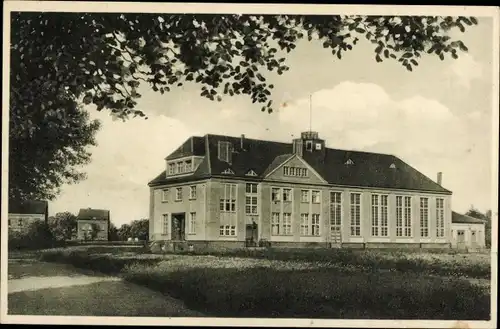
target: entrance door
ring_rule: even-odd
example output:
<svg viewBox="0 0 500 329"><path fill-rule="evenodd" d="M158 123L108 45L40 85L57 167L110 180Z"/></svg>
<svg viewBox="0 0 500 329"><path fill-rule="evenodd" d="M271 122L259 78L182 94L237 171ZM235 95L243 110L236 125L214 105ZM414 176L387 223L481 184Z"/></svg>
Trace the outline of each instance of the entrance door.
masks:
<svg viewBox="0 0 500 329"><path fill-rule="evenodd" d="M249 247L253 247L257 246L257 244L258 236L257 238L258 232L258 227L256 223L254 221L254 223L246 225L246 246Z"/></svg>
<svg viewBox="0 0 500 329"><path fill-rule="evenodd" d="M171 218L172 224L171 223L172 231L172 235L171 239L175 241L184 241L185 239L185 213L180 213L176 214L172 214Z"/></svg>
<svg viewBox="0 0 500 329"><path fill-rule="evenodd" d="M457 230L457 247L460 249L464 249L466 248L465 241L465 231L463 230Z"/></svg>
<svg viewBox="0 0 500 329"><path fill-rule="evenodd" d="M473 248L477 248L477 233L474 229L472 232L471 230L471 247Z"/></svg>

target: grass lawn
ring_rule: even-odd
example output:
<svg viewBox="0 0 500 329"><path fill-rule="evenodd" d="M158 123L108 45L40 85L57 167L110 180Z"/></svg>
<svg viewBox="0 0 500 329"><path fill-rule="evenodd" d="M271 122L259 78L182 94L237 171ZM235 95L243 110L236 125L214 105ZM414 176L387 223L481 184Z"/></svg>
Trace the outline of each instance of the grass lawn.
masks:
<svg viewBox="0 0 500 329"><path fill-rule="evenodd" d="M53 288L13 293L8 295L8 315L49 315L54 316L58 315L75 316L185 316L191 317L203 315L199 312L187 310L183 304L177 300L168 297L149 289L125 282L100 282L91 284L61 288Z"/></svg>
<svg viewBox="0 0 500 329"><path fill-rule="evenodd" d="M222 255L161 255L122 253L96 253L90 250L61 249L45 253L42 258L48 261L71 263L77 267L117 274L129 281L143 285L157 291L183 300L187 306L213 316L226 317L283 317L413 319L487 320L490 316L490 298L489 285L476 285L461 277L473 277L477 279L489 280L489 263L486 258L469 262L471 256L421 253L404 253L372 251L353 252L349 251L294 251L272 250L256 253L241 251L242 256L235 252Z"/></svg>

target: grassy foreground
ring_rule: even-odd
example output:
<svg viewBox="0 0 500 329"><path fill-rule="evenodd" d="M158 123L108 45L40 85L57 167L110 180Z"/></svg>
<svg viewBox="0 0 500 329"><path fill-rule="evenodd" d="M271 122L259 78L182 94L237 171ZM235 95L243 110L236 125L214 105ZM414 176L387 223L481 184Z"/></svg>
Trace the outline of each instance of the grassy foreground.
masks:
<svg viewBox="0 0 500 329"><path fill-rule="evenodd" d="M119 275L128 281L140 284L183 300L188 307L210 315L222 317L296 317L374 319L427 319L456 320L487 320L490 316L490 291L459 277L430 276L425 266L401 266L396 269L387 269L389 262L383 263L387 270L377 270L374 263L379 254L374 253L373 260L367 253L352 264L347 264L347 257L356 257L342 251L330 251L330 258L321 260L307 261L302 256L285 259L284 252L273 258L185 255L141 255L108 253L101 254L85 250L60 249L42 253L41 260L68 263L77 267L95 270L105 273ZM477 277L484 277L485 270L467 270ZM437 264L436 259L428 262L417 257L419 264ZM467 271L465 264L459 271ZM481 268L480 262L473 267ZM408 256L411 260L417 256Z"/></svg>

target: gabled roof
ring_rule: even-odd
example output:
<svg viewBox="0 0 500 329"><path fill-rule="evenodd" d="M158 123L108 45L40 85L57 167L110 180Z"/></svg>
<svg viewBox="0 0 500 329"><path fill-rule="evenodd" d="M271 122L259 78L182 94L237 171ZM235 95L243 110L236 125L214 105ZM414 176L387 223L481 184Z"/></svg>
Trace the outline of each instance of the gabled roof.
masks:
<svg viewBox="0 0 500 329"><path fill-rule="evenodd" d="M90 219L105 220L109 220L110 218L110 211L108 210L97 209L87 208L81 208L79 212L77 218L81 220Z"/></svg>
<svg viewBox="0 0 500 329"><path fill-rule="evenodd" d="M458 213L454 211L452 211L452 223L456 223L473 224L484 224L487 222L484 220L480 219L466 215Z"/></svg>
<svg viewBox="0 0 500 329"><path fill-rule="evenodd" d="M392 155L355 151L326 148L321 152L310 152L304 151L302 157L314 170L330 184L334 185L397 189L434 192L450 194L452 193L398 158ZM242 138L236 137L208 134L203 137L192 138L197 146L192 155L204 155L204 160L192 175L166 177L164 171L148 184L152 186L223 176L230 178L255 179L263 179L266 175L293 155L293 148L292 143L286 143L245 138L243 140L243 149L241 146ZM219 141L230 141L234 147L231 164L219 160L217 154ZM229 177L220 173L229 168L235 173ZM249 170L254 170L258 175L253 177L246 176ZM173 154L179 155L181 153L177 150L167 157L167 159L173 158ZM350 165L344 164L350 159L354 162ZM389 168L393 162L397 168Z"/></svg>
<svg viewBox="0 0 500 329"><path fill-rule="evenodd" d="M25 201L19 201L8 199L9 205L8 212L12 214L48 214L48 201L31 200Z"/></svg>

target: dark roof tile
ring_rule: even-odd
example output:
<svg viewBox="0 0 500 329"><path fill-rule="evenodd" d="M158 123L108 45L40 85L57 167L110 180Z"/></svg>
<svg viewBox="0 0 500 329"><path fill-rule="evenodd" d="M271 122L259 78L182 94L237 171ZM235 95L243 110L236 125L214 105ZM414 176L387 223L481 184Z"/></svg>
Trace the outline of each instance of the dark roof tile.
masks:
<svg viewBox="0 0 500 329"><path fill-rule="evenodd" d="M330 184L335 185L398 189L427 191L451 194L452 193L398 158L392 155L326 148L324 152L304 152L303 159ZM258 176L251 179L261 179L292 155L293 148L291 143L285 143L243 138L243 148L241 148L241 137L235 137L209 134L202 137L193 137L199 144L204 146L204 150L198 149L195 155L208 155L193 175L167 179L164 172L151 181L148 185L153 186L162 184L187 181L218 176L229 167L234 173L233 177L242 178L248 178L247 173L251 170L255 171ZM218 159L218 141L227 141L232 143L234 150L230 164ZM353 165L346 165L346 161L352 159ZM393 163L397 168L389 168Z"/></svg>
<svg viewBox="0 0 500 329"><path fill-rule="evenodd" d="M18 214L48 214L48 201L29 200L27 201L17 201L9 198L9 205L8 212Z"/></svg>
<svg viewBox="0 0 500 329"><path fill-rule="evenodd" d="M452 211L452 223L456 223L473 224L484 224L487 222L484 220L476 218L466 215L458 213L454 211Z"/></svg>
<svg viewBox="0 0 500 329"><path fill-rule="evenodd" d="M88 219L109 220L110 218L110 211L108 210L99 209L85 208L81 208L79 212L77 218L77 219L82 220Z"/></svg>

